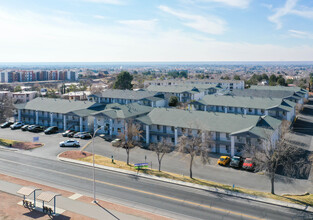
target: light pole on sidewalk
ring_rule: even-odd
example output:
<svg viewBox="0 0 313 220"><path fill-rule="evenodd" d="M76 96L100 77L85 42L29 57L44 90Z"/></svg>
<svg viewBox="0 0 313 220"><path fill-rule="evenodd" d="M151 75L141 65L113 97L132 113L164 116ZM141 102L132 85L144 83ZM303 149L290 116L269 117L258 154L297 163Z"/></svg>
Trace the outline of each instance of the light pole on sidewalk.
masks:
<svg viewBox="0 0 313 220"><path fill-rule="evenodd" d="M92 146L93 162L93 195L94 193L93 199L94 197L93 203L97 203L96 198L96 193L95 178L95 160L94 145L94 138L98 130L99 130L103 127L101 126L99 126L94 132L92 139Z"/></svg>

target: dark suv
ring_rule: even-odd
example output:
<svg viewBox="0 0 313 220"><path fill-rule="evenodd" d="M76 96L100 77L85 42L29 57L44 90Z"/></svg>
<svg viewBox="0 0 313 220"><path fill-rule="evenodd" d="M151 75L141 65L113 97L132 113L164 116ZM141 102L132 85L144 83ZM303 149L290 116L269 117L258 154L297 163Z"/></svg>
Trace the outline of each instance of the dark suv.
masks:
<svg viewBox="0 0 313 220"><path fill-rule="evenodd" d="M58 127L54 126L48 128L43 132L46 134L53 134L58 132Z"/></svg>
<svg viewBox="0 0 313 220"><path fill-rule="evenodd" d="M237 168L241 168L243 163L243 161L242 157L236 156L234 156L231 158L230 167Z"/></svg>

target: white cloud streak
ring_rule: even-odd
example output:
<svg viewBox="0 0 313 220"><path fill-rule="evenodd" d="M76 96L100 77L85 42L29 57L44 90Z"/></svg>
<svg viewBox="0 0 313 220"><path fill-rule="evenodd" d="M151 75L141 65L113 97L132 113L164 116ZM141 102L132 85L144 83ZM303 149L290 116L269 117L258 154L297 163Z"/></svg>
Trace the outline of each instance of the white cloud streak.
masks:
<svg viewBox="0 0 313 220"><path fill-rule="evenodd" d="M276 13L271 16L268 17L268 20L276 24L276 28L279 29L283 28L282 27L282 23L281 18L287 15L291 15L289 14L295 15L306 18L312 19L313 17L313 9L307 8L302 7L299 9L296 8L298 0L287 0L284 6L281 8L276 9Z"/></svg>
<svg viewBox="0 0 313 220"><path fill-rule="evenodd" d="M107 4L116 5L121 5L125 3L120 0L83 0L81 1L95 3Z"/></svg>
<svg viewBox="0 0 313 220"><path fill-rule="evenodd" d="M247 8L249 5L251 1L252 0L199 0L197 1L208 2L214 2L223 4L228 6L240 8Z"/></svg>
<svg viewBox="0 0 313 220"><path fill-rule="evenodd" d="M183 25L187 26L196 30L202 32L210 34L214 34L216 35L221 34L225 32L225 26L226 22L221 19L213 16L204 16L186 13L185 12L177 11L166 6L162 5L158 7L160 10L176 17L183 21Z"/></svg>
<svg viewBox="0 0 313 220"><path fill-rule="evenodd" d="M290 36L293 37L303 39L313 39L313 34L311 33L306 32L297 30L288 30Z"/></svg>
<svg viewBox="0 0 313 220"><path fill-rule="evenodd" d="M158 20L156 19L152 19L150 20L124 20L118 21L118 23L122 24L134 30L147 31L151 31L155 30L155 28L157 24Z"/></svg>

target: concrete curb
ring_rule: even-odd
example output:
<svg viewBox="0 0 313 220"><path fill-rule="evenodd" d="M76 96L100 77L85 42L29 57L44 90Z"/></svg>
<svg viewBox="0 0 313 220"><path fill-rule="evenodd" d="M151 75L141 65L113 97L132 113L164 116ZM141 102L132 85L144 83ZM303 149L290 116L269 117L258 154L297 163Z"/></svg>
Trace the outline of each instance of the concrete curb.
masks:
<svg viewBox="0 0 313 220"><path fill-rule="evenodd" d="M197 189L206 190L208 191L227 195L256 201L273 205L296 209L304 211L313 212L313 207L296 204L281 201L252 195L241 193L236 192L213 187L199 185L197 184L189 183L181 181L173 180L161 177L158 177L146 174L139 173L131 171L124 170L122 169L109 167L101 165L95 164L95 167L98 168L115 172L117 172L130 175L134 175L149 179L170 183L178 185L185 186ZM57 158L58 160L71 163L87 166L92 167L92 163L87 162L79 161L72 159L65 158L58 155Z"/></svg>

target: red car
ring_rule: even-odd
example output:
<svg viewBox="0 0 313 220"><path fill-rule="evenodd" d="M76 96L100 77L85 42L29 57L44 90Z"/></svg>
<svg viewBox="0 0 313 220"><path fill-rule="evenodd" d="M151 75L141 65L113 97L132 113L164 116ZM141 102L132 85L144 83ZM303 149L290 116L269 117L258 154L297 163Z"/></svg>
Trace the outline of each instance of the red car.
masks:
<svg viewBox="0 0 313 220"><path fill-rule="evenodd" d="M251 171L254 171L255 167L255 165L252 159L253 158L246 158L244 161L243 165L242 166L243 169Z"/></svg>

